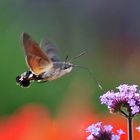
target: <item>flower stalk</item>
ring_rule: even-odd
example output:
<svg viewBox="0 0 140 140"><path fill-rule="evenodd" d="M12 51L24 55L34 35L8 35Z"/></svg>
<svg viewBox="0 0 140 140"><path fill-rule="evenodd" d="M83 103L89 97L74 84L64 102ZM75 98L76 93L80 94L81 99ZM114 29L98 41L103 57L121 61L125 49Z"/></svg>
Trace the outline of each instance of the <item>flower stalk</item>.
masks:
<svg viewBox="0 0 140 140"><path fill-rule="evenodd" d="M133 119L130 117L128 117L128 136L129 140L133 140L133 134L132 130L133 126L132 128L133 124Z"/></svg>

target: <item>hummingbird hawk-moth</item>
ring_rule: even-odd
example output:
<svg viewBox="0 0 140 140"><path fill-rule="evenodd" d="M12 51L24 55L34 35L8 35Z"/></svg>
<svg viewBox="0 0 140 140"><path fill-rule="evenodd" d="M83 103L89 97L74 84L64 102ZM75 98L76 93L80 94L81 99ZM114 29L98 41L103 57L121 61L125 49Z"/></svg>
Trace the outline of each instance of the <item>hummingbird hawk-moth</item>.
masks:
<svg viewBox="0 0 140 140"><path fill-rule="evenodd" d="M16 77L16 83L22 87L27 87L29 86L31 81L41 82L45 82L57 79L68 73L69 73L72 71L73 67L77 67L82 68L86 70L90 73L92 77L95 81L99 88L102 89L102 87L100 84L92 74L90 70L86 67L81 66L72 64L71 61L77 58L78 58L84 54L85 54L85 51L84 51L70 60L68 62L67 59L68 58L67 56L65 61L61 61L61 60L57 54L57 52L53 44L47 39L40 45L35 41L26 33L24 32L21 37L22 37L22 43L24 51L25 57L26 62L29 69L29 70Z"/></svg>
<svg viewBox="0 0 140 140"><path fill-rule="evenodd" d="M29 69L29 70L16 77L16 83L22 87L27 87L29 86L31 81L44 82L54 80L59 78L68 73L72 71L73 65L69 62L65 61L61 61L59 57L53 44L49 41L47 39L40 45L31 38L28 34L24 32L22 35L22 43L24 51L25 57L26 62Z"/></svg>

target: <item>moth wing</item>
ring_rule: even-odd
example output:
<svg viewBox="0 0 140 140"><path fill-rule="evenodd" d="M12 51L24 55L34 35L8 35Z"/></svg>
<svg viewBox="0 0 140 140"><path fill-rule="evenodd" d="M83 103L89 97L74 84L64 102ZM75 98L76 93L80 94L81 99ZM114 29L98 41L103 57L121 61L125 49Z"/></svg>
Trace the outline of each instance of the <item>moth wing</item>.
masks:
<svg viewBox="0 0 140 140"><path fill-rule="evenodd" d="M47 39L45 39L45 40L41 42L41 49L45 51L48 56L53 62L60 61L60 57L58 56L57 51L54 45Z"/></svg>
<svg viewBox="0 0 140 140"><path fill-rule="evenodd" d="M48 55L42 50L41 49L37 43L31 39L31 38L27 33L23 33L22 35L22 39L24 51L25 52L26 60L28 66L34 74L38 75L48 70L52 67L52 62Z"/></svg>

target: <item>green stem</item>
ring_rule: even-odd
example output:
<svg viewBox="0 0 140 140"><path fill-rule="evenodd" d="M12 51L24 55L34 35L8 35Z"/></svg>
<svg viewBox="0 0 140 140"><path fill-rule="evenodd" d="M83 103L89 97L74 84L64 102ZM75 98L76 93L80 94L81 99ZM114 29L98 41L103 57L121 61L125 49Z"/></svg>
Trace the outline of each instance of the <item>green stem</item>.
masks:
<svg viewBox="0 0 140 140"><path fill-rule="evenodd" d="M133 119L134 115L131 115L131 113L126 114L128 113L126 113L122 110L120 110L120 113L127 119L128 125L127 123L128 127L128 140L133 140Z"/></svg>
<svg viewBox="0 0 140 140"><path fill-rule="evenodd" d="M122 110L120 110L120 113L126 118L128 118L128 115Z"/></svg>
<svg viewBox="0 0 140 140"><path fill-rule="evenodd" d="M133 125L132 122L133 124L132 120L133 121L131 117L126 118L128 119L128 137L129 139L127 140L133 140L132 125Z"/></svg>

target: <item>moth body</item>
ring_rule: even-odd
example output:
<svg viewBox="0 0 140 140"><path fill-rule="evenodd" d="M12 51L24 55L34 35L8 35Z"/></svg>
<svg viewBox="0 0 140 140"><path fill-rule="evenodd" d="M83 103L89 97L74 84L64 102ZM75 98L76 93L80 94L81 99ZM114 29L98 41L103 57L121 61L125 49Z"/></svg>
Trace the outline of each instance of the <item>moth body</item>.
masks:
<svg viewBox="0 0 140 140"><path fill-rule="evenodd" d="M54 61L53 66L50 70L50 71L45 72L40 75L42 78L43 79L48 81L51 80L55 80L70 72L71 72L72 68L73 68L71 63L61 62L55 62Z"/></svg>

